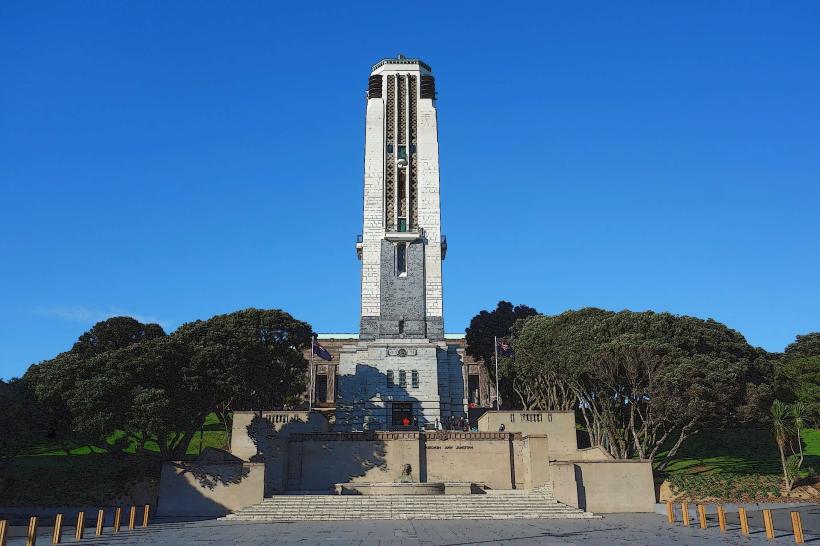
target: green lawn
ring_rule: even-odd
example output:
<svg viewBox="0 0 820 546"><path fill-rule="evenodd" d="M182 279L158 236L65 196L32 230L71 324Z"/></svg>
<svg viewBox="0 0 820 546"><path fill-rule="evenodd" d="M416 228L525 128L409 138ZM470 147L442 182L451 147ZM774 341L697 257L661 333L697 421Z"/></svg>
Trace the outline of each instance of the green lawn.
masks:
<svg viewBox="0 0 820 546"><path fill-rule="evenodd" d="M209 447L226 448L227 439L223 425L214 412L207 416L203 429L202 438L198 432L188 446L187 456L195 457L203 449ZM65 451L59 446L52 443L40 445L27 456L66 456ZM86 446L70 450L71 456L98 455L106 453L100 449ZM107 437L108 444L112 444L123 436L124 432L118 431ZM156 452L160 451L155 442L148 441L145 446L147 450ZM132 439L125 452L131 454L136 452L137 443Z"/></svg>
<svg viewBox="0 0 820 546"><path fill-rule="evenodd" d="M699 434L687 441L679 452L677 459L667 467L667 472L709 473L764 474L778 474L782 472L777 448L768 429L762 428L745 428L723 431L712 431ZM804 448L805 460L803 467L805 471L812 467L820 473L820 430L810 429L802 432Z"/></svg>

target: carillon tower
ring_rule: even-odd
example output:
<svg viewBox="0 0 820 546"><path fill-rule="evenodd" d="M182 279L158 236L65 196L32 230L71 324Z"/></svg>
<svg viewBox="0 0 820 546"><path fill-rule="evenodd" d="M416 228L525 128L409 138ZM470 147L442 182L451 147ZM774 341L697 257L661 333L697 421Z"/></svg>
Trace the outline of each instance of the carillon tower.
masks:
<svg viewBox="0 0 820 546"><path fill-rule="evenodd" d="M442 261L446 252L446 241L441 234L438 140L435 81L430 66L418 59L399 57L385 59L373 66L368 82L365 141L363 230L356 247L361 264L361 309L359 342L343 347L340 353L336 421L336 430L399 429L434 425L436 420L465 415L465 380L457 347L446 345L443 326Z"/></svg>
<svg viewBox="0 0 820 546"><path fill-rule="evenodd" d="M374 65L368 84L365 143L364 218L362 239L358 246L362 266L360 339L373 339L390 336L444 340L442 299L441 264L447 247L441 233L439 186L438 136L435 83L430 67L419 59L386 59Z"/></svg>

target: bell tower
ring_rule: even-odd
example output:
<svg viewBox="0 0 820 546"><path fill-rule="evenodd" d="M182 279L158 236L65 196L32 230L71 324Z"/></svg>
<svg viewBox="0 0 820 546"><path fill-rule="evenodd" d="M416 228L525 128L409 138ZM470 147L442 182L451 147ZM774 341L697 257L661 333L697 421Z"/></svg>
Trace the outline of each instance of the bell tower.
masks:
<svg viewBox="0 0 820 546"><path fill-rule="evenodd" d="M446 241L441 234L439 183L438 137L435 83L430 67L423 61L400 56L379 61L373 66L368 81L365 140L363 231L357 242L357 253L361 263L361 301L359 342L341 347L337 383L338 389L335 431L417 429L465 412L465 377L457 347L446 345L443 322L442 263L446 250Z"/></svg>
<svg viewBox="0 0 820 546"><path fill-rule="evenodd" d="M400 55L393 59L385 59L373 66L368 83L365 144L364 201L363 233L357 245L357 252L362 262L360 339L371 340L384 337L444 339L442 296L441 263L446 251L446 243L441 234L439 185L438 137L435 84L430 66L418 59L409 59Z"/></svg>

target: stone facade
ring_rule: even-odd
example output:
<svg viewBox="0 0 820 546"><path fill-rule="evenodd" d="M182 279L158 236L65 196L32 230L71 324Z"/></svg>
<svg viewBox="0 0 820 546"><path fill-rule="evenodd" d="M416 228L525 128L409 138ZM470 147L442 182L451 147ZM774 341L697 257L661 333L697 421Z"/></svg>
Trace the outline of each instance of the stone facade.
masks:
<svg viewBox="0 0 820 546"><path fill-rule="evenodd" d="M481 362L466 354L466 341L461 334L446 334L445 339L448 358L458 362L449 365L448 382L461 381L463 385L464 396L469 407L492 408L495 400L495 384ZM334 409L336 405L336 397L337 373L341 350L346 345L357 344L359 337L358 333L328 333L319 335L319 343L331 354L332 360L326 361L314 356L312 363L317 385L328 384L324 399L314 398L314 407L321 409ZM303 355L310 361L310 349L306 349ZM307 402L308 396L307 390L302 398Z"/></svg>

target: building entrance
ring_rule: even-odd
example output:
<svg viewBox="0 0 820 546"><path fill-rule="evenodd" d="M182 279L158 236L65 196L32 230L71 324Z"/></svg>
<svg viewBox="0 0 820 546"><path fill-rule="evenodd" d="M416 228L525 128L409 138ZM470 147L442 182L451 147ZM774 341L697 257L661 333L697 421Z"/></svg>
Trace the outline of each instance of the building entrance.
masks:
<svg viewBox="0 0 820 546"><path fill-rule="evenodd" d="M392 403L392 418L391 422L393 427L397 427L408 426L412 424L413 415L412 414L412 403Z"/></svg>

